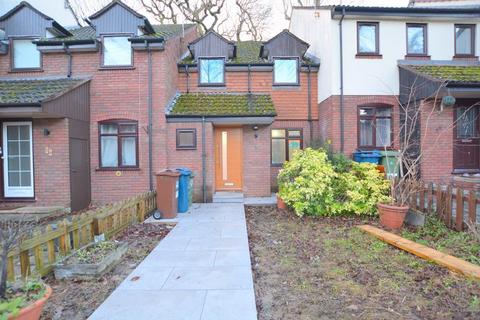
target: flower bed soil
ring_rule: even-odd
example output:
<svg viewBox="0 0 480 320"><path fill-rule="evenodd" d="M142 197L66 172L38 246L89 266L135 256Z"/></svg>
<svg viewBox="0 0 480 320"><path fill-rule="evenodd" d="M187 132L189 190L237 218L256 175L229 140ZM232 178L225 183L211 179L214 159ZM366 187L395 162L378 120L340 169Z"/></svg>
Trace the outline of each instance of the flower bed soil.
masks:
<svg viewBox="0 0 480 320"><path fill-rule="evenodd" d="M354 227L359 224L378 224L374 221L357 218L299 218L292 213L271 207L247 207L247 219L256 297L259 319L465 319L480 319L480 282L466 279L443 268L388 245Z"/></svg>
<svg viewBox="0 0 480 320"><path fill-rule="evenodd" d="M55 320L65 319L74 320L87 319L93 312L153 249L168 233L174 227L172 226L153 224L140 224L128 228L121 234L115 238L115 240L127 242L129 246L126 254L124 254L120 262L110 271L98 279L90 281L72 280L57 280L50 274L44 281L51 286L53 290L53 294L47 302L41 319L51 319Z"/></svg>

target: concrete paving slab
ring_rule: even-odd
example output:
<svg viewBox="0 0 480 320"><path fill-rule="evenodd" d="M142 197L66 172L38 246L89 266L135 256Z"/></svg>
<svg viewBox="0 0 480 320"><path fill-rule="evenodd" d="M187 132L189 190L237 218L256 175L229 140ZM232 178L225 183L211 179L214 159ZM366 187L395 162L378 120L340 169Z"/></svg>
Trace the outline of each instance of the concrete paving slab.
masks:
<svg viewBox="0 0 480 320"><path fill-rule="evenodd" d="M216 251L154 251L142 261L141 266L143 265L151 267L210 267L214 266L215 259L216 255Z"/></svg>
<svg viewBox="0 0 480 320"><path fill-rule="evenodd" d="M251 267L251 262L249 252L245 250L220 250L216 252L214 263L215 266L246 266Z"/></svg>
<svg viewBox="0 0 480 320"><path fill-rule="evenodd" d="M251 281L251 270L250 266L246 267L239 266L229 267L196 267L187 268L179 267L174 269L165 283L162 289L170 290L174 289L181 290L211 290L234 289L253 289L253 285Z"/></svg>
<svg viewBox="0 0 480 320"><path fill-rule="evenodd" d="M134 292L126 290L117 290L88 318L92 320L130 320L134 319L139 320L163 320L167 319L174 320L196 320L200 319L204 304L206 295L206 291L159 291L139 290Z"/></svg>
<svg viewBox="0 0 480 320"><path fill-rule="evenodd" d="M163 286L174 269L170 267L161 267L146 265L144 265L140 268L136 268L120 285L116 290L160 290Z"/></svg>
<svg viewBox="0 0 480 320"><path fill-rule="evenodd" d="M252 290L213 290L208 291L201 319L204 320L253 320L257 319L257 312L255 306L255 296Z"/></svg>
<svg viewBox="0 0 480 320"><path fill-rule="evenodd" d="M130 319L141 320L160 319L179 320L234 319L251 320L256 319L256 310L246 224L243 204L195 204L188 213L178 214L178 222L173 229L122 283L90 318L96 320L102 319L117 320Z"/></svg>

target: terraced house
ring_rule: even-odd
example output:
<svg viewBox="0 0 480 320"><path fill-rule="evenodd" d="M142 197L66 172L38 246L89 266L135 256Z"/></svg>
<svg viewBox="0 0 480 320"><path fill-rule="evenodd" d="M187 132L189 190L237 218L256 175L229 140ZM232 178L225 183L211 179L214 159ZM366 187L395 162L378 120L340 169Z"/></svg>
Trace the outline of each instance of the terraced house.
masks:
<svg viewBox="0 0 480 320"><path fill-rule="evenodd" d="M401 129L411 116L405 114L405 109L419 110L415 143L418 154L422 154L421 171L423 180L448 182L460 175L480 173L479 113L480 91L479 37L480 9L478 1L456 0L447 1L435 0L415 0L407 7L320 6L294 8L290 28L292 32L311 43L310 53L319 57L321 63L318 81L318 108L320 137L331 140L334 148L347 154L352 154L357 148L366 150L379 149L396 149L400 146Z"/></svg>
<svg viewBox="0 0 480 320"><path fill-rule="evenodd" d="M165 107L176 91L176 62L186 50L186 44L197 37L196 28L192 25L152 25L147 19L119 1L114 1L89 18L90 26L67 30L53 19L40 12L25 1L0 17L0 28L3 32L0 60L0 120L2 128L1 142L2 152L0 182L0 200L4 206L22 205L35 206L56 205L76 210L87 206L90 202L103 203L121 199L153 188L153 173L167 166L166 150Z"/></svg>
<svg viewBox="0 0 480 320"><path fill-rule="evenodd" d="M309 45L286 30L266 42L231 42L211 31L199 39L194 25L155 25L120 1L114 1L88 18L88 26L67 29L26 2L21 3L0 17L0 106L1 144L0 202L2 207L17 206L62 206L76 211L92 203L104 203L122 199L154 188L155 173L165 168L190 167L196 176L194 194L197 201L210 201L217 191L234 191L252 196L269 195L275 186L278 169L296 150L308 144L318 133L318 112L314 105L317 98L317 64L304 54Z"/></svg>

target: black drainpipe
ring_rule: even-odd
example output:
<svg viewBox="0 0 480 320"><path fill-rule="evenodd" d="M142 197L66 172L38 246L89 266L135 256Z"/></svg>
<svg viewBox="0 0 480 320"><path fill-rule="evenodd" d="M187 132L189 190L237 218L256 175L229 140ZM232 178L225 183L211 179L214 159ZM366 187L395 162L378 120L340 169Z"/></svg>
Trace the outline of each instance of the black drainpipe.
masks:
<svg viewBox="0 0 480 320"><path fill-rule="evenodd" d="M154 190L153 173L153 113L153 100L152 102L153 96L152 85L153 81L152 70L152 54L151 49L148 42L144 41L147 47L148 57L148 146L149 150L148 154L149 170L149 187L151 191Z"/></svg>
<svg viewBox="0 0 480 320"><path fill-rule="evenodd" d="M342 11L342 16L339 22L339 30L340 52L340 150L343 154L344 150L344 82L343 75L344 77L343 68L343 21L345 14L345 8Z"/></svg>
<svg viewBox="0 0 480 320"><path fill-rule="evenodd" d="M203 115L202 120L202 187L203 199L203 203L206 203L207 201L206 179L206 144L205 146L206 138L205 118Z"/></svg>
<svg viewBox="0 0 480 320"><path fill-rule="evenodd" d="M67 76L69 79L72 75L72 55L70 50L68 46L64 42L63 47L64 45L64 50L68 58L67 75Z"/></svg>
<svg viewBox="0 0 480 320"><path fill-rule="evenodd" d="M308 116L309 128L310 144L312 143L313 137L313 125L312 114L311 95L311 67L312 66L308 65L308 82L307 80L308 86Z"/></svg>
<svg viewBox="0 0 480 320"><path fill-rule="evenodd" d="M186 77L186 90L188 94L189 92L189 69L188 65L185 65Z"/></svg>

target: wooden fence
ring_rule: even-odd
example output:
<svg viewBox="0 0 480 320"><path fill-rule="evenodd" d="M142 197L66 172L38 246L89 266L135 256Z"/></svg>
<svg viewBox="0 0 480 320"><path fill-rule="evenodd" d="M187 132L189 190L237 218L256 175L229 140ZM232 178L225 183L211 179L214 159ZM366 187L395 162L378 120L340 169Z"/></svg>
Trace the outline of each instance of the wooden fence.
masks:
<svg viewBox="0 0 480 320"><path fill-rule="evenodd" d="M72 251L92 242L95 236L103 234L108 239L113 237L131 225L144 221L148 214L156 209L155 192L149 192L130 199L89 211L77 216L73 216L71 220L66 219L54 225L48 225L35 230L30 237L21 241L19 245L9 253L7 269L8 278L11 282L18 274L25 278L32 273L31 267L35 268L36 273L42 276L52 271L54 265L58 258L66 256ZM33 256L34 262L30 261Z"/></svg>
<svg viewBox="0 0 480 320"><path fill-rule="evenodd" d="M480 223L477 213L479 201L476 190L465 190L459 187L454 187L451 185L445 185L428 183L424 189L412 195L410 203L410 208L426 213L434 213L444 222L447 227L460 231L467 228L467 223L474 224Z"/></svg>

